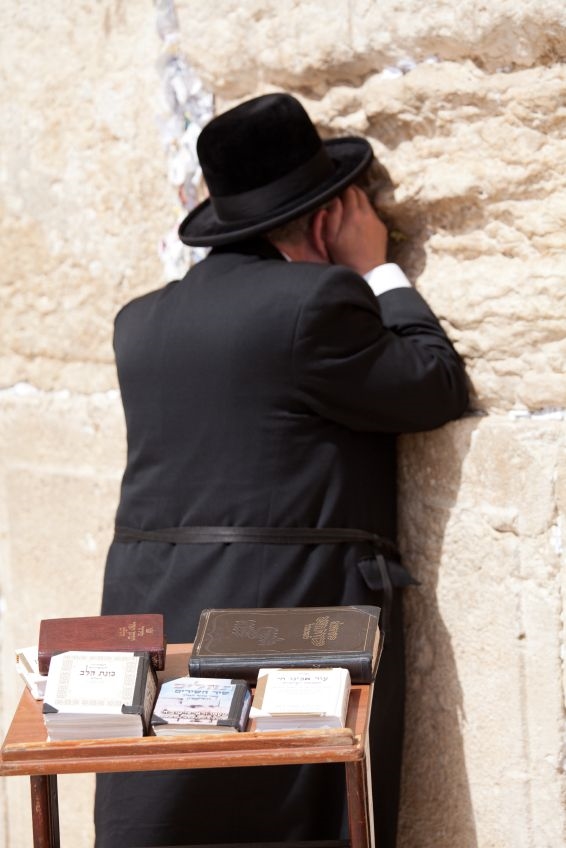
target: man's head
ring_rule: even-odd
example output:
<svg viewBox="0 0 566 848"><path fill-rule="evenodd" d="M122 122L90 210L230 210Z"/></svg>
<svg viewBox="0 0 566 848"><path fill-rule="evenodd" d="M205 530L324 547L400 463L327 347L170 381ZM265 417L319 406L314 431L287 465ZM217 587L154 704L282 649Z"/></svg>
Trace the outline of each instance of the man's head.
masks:
<svg viewBox="0 0 566 848"><path fill-rule="evenodd" d="M212 246L237 241L278 228L290 221L306 215L339 195L367 169L373 157L371 146L364 138L351 137L322 140L304 109L296 99L286 94L272 94L250 100L213 119L200 133L197 150L210 197L191 211L180 226L179 235L184 243L194 246Z"/></svg>

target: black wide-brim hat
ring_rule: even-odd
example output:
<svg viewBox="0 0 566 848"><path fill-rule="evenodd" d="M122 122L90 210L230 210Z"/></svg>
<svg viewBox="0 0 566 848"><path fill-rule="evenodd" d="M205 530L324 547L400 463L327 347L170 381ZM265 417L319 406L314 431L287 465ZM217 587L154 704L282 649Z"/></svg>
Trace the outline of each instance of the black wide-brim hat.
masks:
<svg viewBox="0 0 566 848"><path fill-rule="evenodd" d="M369 167L373 157L372 147L363 137L345 137L322 140L302 105L291 95L280 93L254 98L212 119L202 130L197 141L197 152L210 196L190 212L178 228L181 242L191 246L215 246L237 241L266 232L305 214L338 195Z"/></svg>

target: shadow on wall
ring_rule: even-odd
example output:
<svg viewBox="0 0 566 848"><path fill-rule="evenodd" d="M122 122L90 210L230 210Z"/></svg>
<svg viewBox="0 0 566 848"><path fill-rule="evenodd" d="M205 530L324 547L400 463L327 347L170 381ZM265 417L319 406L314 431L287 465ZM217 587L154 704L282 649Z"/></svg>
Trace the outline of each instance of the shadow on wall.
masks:
<svg viewBox="0 0 566 848"><path fill-rule="evenodd" d="M386 168L375 159L371 166L358 181L386 226L389 233L387 259L400 265L413 282L418 278L423 271L426 263L426 256L424 245L428 237L428 232L423 223L422 210L410 210L394 201L394 185Z"/></svg>
<svg viewBox="0 0 566 848"><path fill-rule="evenodd" d="M399 534L405 562L422 585L406 592L405 611L407 646L407 699L402 806L400 828L400 848L479 848L466 766L462 727L465 716L465 706L450 634L444 622L438 605L437 590L441 560L446 553L445 538L446 526L457 498L463 461L468 451L474 429L478 426L478 418L468 417L432 432L403 436L399 441ZM457 606L463 599L455 596L447 601Z"/></svg>
<svg viewBox="0 0 566 848"><path fill-rule="evenodd" d="M458 497L462 465L479 419L471 416L434 431L403 436L398 440L399 466L399 539L405 563L421 585L405 592L407 685L406 722L402 798L398 848L479 848L465 759L462 726L464 718L464 701L450 634L441 616L437 598L440 562L446 552L445 539L446 524ZM482 208L461 210L461 199L440 204L438 209L427 208L426 216L415 202L395 203L395 187L388 172L381 163L375 161L360 183L387 227L389 234L388 261L398 263L413 282L423 273L426 263L426 244L432 229L444 226L460 232L483 215ZM477 404L474 388L469 384L471 408ZM459 598L453 598L454 606L461 602Z"/></svg>

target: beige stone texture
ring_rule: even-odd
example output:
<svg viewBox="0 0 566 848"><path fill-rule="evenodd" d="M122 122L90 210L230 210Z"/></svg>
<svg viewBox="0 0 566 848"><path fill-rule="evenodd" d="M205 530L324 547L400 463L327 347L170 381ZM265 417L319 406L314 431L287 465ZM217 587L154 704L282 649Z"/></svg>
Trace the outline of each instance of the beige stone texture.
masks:
<svg viewBox="0 0 566 848"><path fill-rule="evenodd" d="M256 94L286 87L301 99L325 135L360 133L369 137L379 161L372 175L376 203L391 228L390 251L434 308L466 361L473 388L473 414L440 430L400 438L400 540L407 563L422 583L407 594L408 723L399 848L557 848L565 844L565 671L566 355L566 7L563 0L517 0L444 2L341 0L177 0L183 50L222 108ZM0 595L2 734L23 687L13 668L13 649L34 642L41 617L96 613L125 454L124 425L112 359L112 317L124 302L164 281L156 245L179 214L155 120L162 108L155 62L161 51L153 4L108 0L87 4L6 1L0 38L1 205L0 418ZM92 776L60 778L62 845L91 846ZM23 778L0 780L0 844L13 848L31 844L28 781Z"/></svg>
<svg viewBox="0 0 566 848"><path fill-rule="evenodd" d="M403 845L428 847L450 845L515 848L562 845L566 831L563 771L564 700L562 587L564 522L556 492L564 483L564 423L508 420L472 417L432 433L403 437L401 444L400 496L404 553L421 585L408 594L408 731L404 788Z"/></svg>
<svg viewBox="0 0 566 848"><path fill-rule="evenodd" d="M9 2L5 11L1 50L0 120L2 125L1 240L3 299L0 327L3 349L0 364L0 385L7 386L26 379L40 388L98 391L114 385L110 327L115 312L126 299L160 284L161 269L155 246L168 220L171 195L164 176L165 162L155 124L159 80L154 65L158 45L152 12L146 5L107 1L70 7L60 0L50 4Z"/></svg>
<svg viewBox="0 0 566 848"><path fill-rule="evenodd" d="M177 5L186 37L186 50L192 61L212 88L223 95L242 97L266 84L325 93L329 87L342 84L358 85L361 80L399 62L421 62L431 57L460 62L471 60L491 73L510 67L522 68L549 64L561 59L566 51L565 10L561 0L501 0L491 5L472 0L462 0L458 5L441 0L425 3L420 0L386 0L382 3L363 0L336 0L330 4L322 0L215 0L179 0Z"/></svg>
<svg viewBox="0 0 566 848"><path fill-rule="evenodd" d="M1 725L4 734L23 687L14 670L14 653L17 648L36 643L41 618L97 614L99 609L103 565L111 534L125 452L122 412L117 391L87 395L62 391L55 393L28 390L25 395L0 395L2 412L0 420L0 503L0 542L2 546L2 670L3 689ZM67 776L60 784L60 806L62 845L91 845L93 779L82 775L76 783ZM2 780L8 803L8 848L31 845L29 782L23 778Z"/></svg>

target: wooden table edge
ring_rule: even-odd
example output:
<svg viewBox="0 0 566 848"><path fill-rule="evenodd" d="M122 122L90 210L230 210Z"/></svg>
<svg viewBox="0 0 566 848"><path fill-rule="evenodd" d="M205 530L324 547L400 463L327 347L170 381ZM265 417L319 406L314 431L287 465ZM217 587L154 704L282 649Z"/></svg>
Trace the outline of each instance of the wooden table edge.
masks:
<svg viewBox="0 0 566 848"><path fill-rule="evenodd" d="M264 764L268 761L274 764L353 762L363 759L365 738L369 723L369 708L371 704L371 686L354 685L352 689L346 728L287 731L249 731L239 734L203 734L198 736L149 736L125 739L69 740L58 742L47 741L41 710L41 702L35 701L27 690L23 691L19 704L0 751L0 776L58 774L80 772L172 769ZM166 671L159 674L162 680L186 673L191 644L173 644L168 646Z"/></svg>

